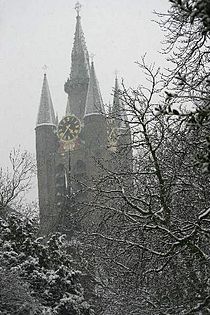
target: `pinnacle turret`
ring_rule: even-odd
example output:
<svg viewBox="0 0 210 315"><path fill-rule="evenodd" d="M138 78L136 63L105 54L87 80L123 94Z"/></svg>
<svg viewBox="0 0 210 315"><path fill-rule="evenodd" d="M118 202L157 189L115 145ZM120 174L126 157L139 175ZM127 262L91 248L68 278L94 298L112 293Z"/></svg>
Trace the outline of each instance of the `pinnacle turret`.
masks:
<svg viewBox="0 0 210 315"><path fill-rule="evenodd" d="M116 121L117 127L120 128L126 128L128 123L127 113L126 112L125 107L120 96L120 91L118 81L118 79L116 75L115 82L114 92L113 105L111 115Z"/></svg>
<svg viewBox="0 0 210 315"><path fill-rule="evenodd" d="M94 63L93 62L91 63L90 76L89 84L86 102L85 112L85 116L89 115L98 114L104 114L104 107L100 91L98 83L96 76L94 67Z"/></svg>
<svg viewBox="0 0 210 315"><path fill-rule="evenodd" d="M46 74L44 74L43 84L42 89L40 103L37 120L37 126L44 125L56 125L55 116L53 105L51 97L49 88Z"/></svg>

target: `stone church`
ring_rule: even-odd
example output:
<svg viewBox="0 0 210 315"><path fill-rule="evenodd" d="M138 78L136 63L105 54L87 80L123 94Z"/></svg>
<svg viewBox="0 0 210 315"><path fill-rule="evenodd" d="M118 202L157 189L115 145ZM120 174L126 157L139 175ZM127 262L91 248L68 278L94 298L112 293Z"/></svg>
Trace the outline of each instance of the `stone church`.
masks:
<svg viewBox="0 0 210 315"><path fill-rule="evenodd" d="M67 102L66 111L60 122L55 115L46 73L44 75L43 83L36 127L36 148L37 168L41 231L46 234L56 230L64 222L68 229L67 212L71 212L74 204L74 211L80 206L85 213L85 204L92 198L87 191L97 179L102 178L104 172L109 169L123 171L128 171L132 169L132 152L127 149L131 141L131 134L125 107L119 94L118 81L115 77L115 85L113 89L113 104L106 113L95 71L94 62L90 61L81 24L80 7L78 2L75 7L77 12L74 40L71 56L71 69L69 77L64 85L64 90L67 95Z"/></svg>

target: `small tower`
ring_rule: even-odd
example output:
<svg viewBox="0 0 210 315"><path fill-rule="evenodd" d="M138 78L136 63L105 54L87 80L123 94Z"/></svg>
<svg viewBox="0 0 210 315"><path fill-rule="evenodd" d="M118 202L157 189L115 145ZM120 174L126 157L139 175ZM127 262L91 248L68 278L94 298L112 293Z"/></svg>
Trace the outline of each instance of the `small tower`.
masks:
<svg viewBox="0 0 210 315"><path fill-rule="evenodd" d="M105 113L102 99L98 83L95 72L94 65L93 60L91 63L90 78L87 96L86 103L84 121L84 130L86 151L90 161L89 170L89 174L94 175L97 169L95 164L93 160L101 159L100 160L104 159L106 155L105 152L107 149L107 130Z"/></svg>
<svg viewBox="0 0 210 315"><path fill-rule="evenodd" d="M129 128L128 119L124 104L121 99L119 85L117 76L116 75L115 81L114 94L113 101L113 105L111 111L111 115L115 122L117 128L124 129Z"/></svg>
<svg viewBox="0 0 210 315"><path fill-rule="evenodd" d="M87 175L89 183L89 187L94 186L103 175L106 168L108 159L107 153L107 132L106 117L103 103L98 83L95 72L94 64L92 60L90 71L90 78L86 102L84 121L84 133L87 167ZM87 203L90 205L90 209L87 211L88 215L84 216L83 224L89 228L92 226L96 227L101 222L103 213L98 209L91 206L96 201L94 200L95 196L91 189L87 194Z"/></svg>
<svg viewBox="0 0 210 315"><path fill-rule="evenodd" d="M55 191L55 155L57 148L57 138L55 134L56 128L56 122L54 110L47 79L46 73L45 72L43 83L39 108L36 127L36 153L37 165L38 187L39 200L40 214L40 219L41 227L48 230L51 228L51 224L55 221L55 211L54 207Z"/></svg>
<svg viewBox="0 0 210 315"><path fill-rule="evenodd" d="M132 147L131 143L132 141L131 136L131 132L129 122L124 103L122 99L122 95L121 95L118 82L118 78L116 76L115 81L113 104L112 109L110 114L112 121L112 127L115 131L114 134L116 138L116 159L117 163L116 167L119 173L132 173Z"/></svg>

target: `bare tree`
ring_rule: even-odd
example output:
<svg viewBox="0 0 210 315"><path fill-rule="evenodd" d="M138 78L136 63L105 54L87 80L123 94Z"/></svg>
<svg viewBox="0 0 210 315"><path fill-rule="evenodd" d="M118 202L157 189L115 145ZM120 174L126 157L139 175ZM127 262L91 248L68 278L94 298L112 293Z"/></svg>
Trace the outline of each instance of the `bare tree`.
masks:
<svg viewBox="0 0 210 315"><path fill-rule="evenodd" d="M158 109L162 103L159 97L162 87L162 77L158 69L153 66L148 66L143 59L139 66L145 73L148 82L148 86L141 86L137 89L128 89L123 85L119 95L127 108L129 122L132 129L134 156L134 166L133 171L108 168L104 170L104 174L92 189L93 201L86 207L101 217L101 222L89 231L89 237L85 242L85 251L88 258L90 269L95 270L97 277L97 285L102 289L102 301L108 314L120 314L124 313L135 314L193 314L194 310L207 314L210 300L209 289L209 233L210 199L209 194L210 182L209 177L202 173L198 168L194 168L192 161L197 147L198 140L194 132L189 134L187 127L180 123L179 119L172 115L162 116ZM133 183L128 187L128 183Z"/></svg>
<svg viewBox="0 0 210 315"><path fill-rule="evenodd" d="M20 201L28 190L31 188L32 180L36 170L35 163L31 154L26 151L21 153L20 149L13 149L9 156L9 158L11 163L11 167L6 169L6 172L1 166L0 171L0 210L4 209L5 207L14 205L14 203L20 202Z"/></svg>
<svg viewBox="0 0 210 315"><path fill-rule="evenodd" d="M165 104L160 109L163 113L171 115L176 114L182 123L185 120L192 129L201 129L200 134L200 144L202 141L202 148L201 152L198 156L198 160L203 167L203 171L210 171L210 140L209 135L210 113L210 100L209 96L210 88L210 79L209 75L210 65L209 61L210 45L209 37L210 33L210 5L208 0L170 0L171 6L167 14L158 14L161 19L159 23L161 28L165 31L165 45L162 51L166 54L170 64L170 69L165 75L165 83L168 90L166 92Z"/></svg>

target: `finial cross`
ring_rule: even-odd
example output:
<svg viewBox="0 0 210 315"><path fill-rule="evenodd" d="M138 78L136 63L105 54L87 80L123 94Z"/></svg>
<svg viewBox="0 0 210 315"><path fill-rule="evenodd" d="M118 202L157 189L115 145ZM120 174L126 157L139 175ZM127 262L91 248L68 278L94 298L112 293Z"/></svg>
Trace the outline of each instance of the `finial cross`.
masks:
<svg viewBox="0 0 210 315"><path fill-rule="evenodd" d="M81 10L81 6L82 7L79 1L77 1L75 5L75 9L77 13L77 15L78 17Z"/></svg>
<svg viewBox="0 0 210 315"><path fill-rule="evenodd" d="M90 54L91 62L95 61L94 60L95 54L93 53Z"/></svg>
<svg viewBox="0 0 210 315"><path fill-rule="evenodd" d="M48 69L48 67L45 63L42 68L42 70L43 68L45 75Z"/></svg>

